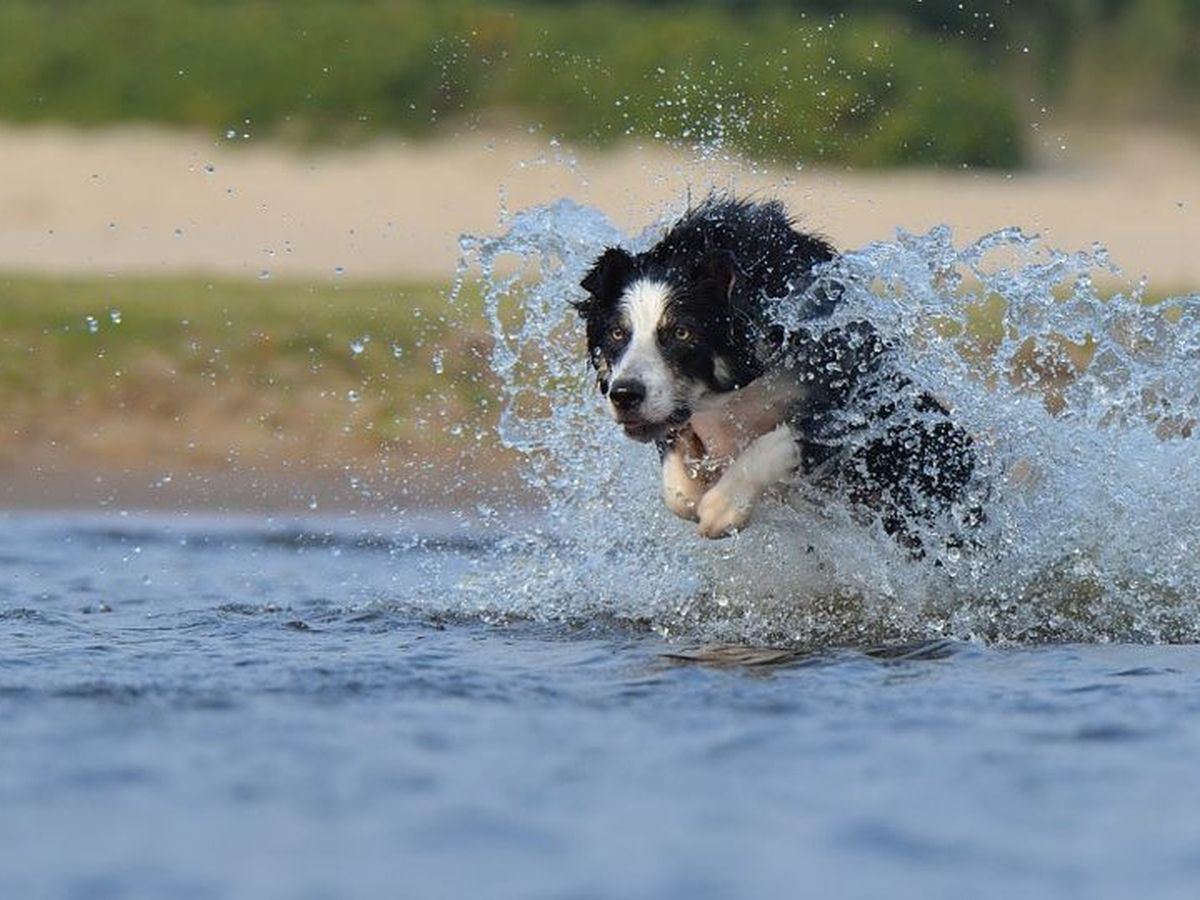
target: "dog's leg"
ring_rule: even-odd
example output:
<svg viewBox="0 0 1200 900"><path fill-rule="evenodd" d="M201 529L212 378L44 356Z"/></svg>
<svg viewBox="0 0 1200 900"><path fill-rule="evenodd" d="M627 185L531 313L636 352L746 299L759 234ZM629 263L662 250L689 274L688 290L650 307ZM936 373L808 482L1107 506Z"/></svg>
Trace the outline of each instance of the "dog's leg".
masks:
<svg viewBox="0 0 1200 900"><path fill-rule="evenodd" d="M704 447L690 429L677 435L669 446L664 449L662 464L662 488L665 505L675 516L692 521L697 521L697 505L707 489L709 482L696 469L696 464L704 457Z"/></svg>
<svg viewBox="0 0 1200 900"><path fill-rule="evenodd" d="M716 484L703 495L696 508L700 534L709 538L720 538L744 526L749 519L756 502L767 488L784 479L801 463L800 448L790 427L783 424L752 442L731 464Z"/></svg>

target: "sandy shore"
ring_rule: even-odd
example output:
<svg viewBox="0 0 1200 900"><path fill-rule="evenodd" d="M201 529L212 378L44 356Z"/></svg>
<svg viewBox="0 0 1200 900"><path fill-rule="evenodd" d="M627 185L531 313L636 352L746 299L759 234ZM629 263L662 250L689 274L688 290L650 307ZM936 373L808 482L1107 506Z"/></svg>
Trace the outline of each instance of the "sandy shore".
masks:
<svg viewBox="0 0 1200 900"><path fill-rule="evenodd" d="M700 163L659 147L628 147L603 155L557 147L538 135L472 135L430 143L382 142L351 150L304 153L273 146L137 128L82 132L55 128L1 129L0 139L0 268L52 272L208 272L234 276L333 277L339 266L345 277L446 279L453 273L460 233L493 233L503 209L516 210L566 195L601 208L630 230L713 183L784 197L807 225L847 248L892 236L897 228L920 231L942 222L952 225L961 241L1010 224L1043 234L1056 246L1078 250L1102 242L1131 279L1144 275L1165 290L1200 284L1200 146L1169 135L1138 133L1050 142L1041 166L1027 173L901 171L857 172L821 168L753 173L736 164Z"/></svg>

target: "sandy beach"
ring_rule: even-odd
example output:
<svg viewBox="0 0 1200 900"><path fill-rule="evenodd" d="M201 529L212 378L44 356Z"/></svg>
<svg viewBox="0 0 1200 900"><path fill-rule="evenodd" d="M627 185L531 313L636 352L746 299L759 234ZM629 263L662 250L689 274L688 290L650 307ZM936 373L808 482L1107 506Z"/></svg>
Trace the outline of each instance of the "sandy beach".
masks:
<svg viewBox="0 0 1200 900"><path fill-rule="evenodd" d="M425 143L379 142L352 149L302 151L270 144L132 127L93 131L0 128L0 269L45 272L159 273L202 272L238 277L313 277L450 279L454 271L460 233L493 234L505 213L566 196L601 208L623 228L633 230L714 184L784 198L804 223L846 248L893 236L897 228L920 232L942 222L951 225L960 242L1015 224L1067 250L1102 243L1131 280L1144 275L1165 291L1200 286L1200 144L1168 133L1139 131L1048 140L1034 169L1023 172L901 170L862 172L816 167L757 171L743 163L699 160L657 146L628 146L603 154L572 149L524 132L464 135Z"/></svg>

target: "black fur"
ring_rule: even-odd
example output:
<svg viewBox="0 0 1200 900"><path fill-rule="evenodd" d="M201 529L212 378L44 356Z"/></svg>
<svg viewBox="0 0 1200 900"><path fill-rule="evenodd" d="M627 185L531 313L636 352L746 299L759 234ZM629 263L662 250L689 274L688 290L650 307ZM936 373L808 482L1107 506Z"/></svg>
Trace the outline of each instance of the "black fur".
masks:
<svg viewBox="0 0 1200 900"><path fill-rule="evenodd" d="M805 386L804 399L787 410L786 419L801 447L801 473L844 493L856 505L879 515L886 530L920 555L921 548L911 526L962 502L977 464L972 441L936 400L916 389L898 367L899 353L866 319L823 330L819 324L839 303L837 285L818 280L816 268L835 259L835 251L823 239L798 231L779 202L759 203L713 196L689 212L648 251L635 255L617 247L606 250L581 283L590 296L575 305L586 323L589 352L602 393L609 393L609 372L625 346L614 328L623 291L637 279L648 278L671 285L671 302L659 336L660 352L673 369L719 393L745 386L771 369L786 368ZM672 428L684 425L692 411L681 406L666 423L657 443L663 453L671 446ZM788 334L778 323L778 303L791 305L789 320L802 323ZM977 511L964 517L969 525L980 519ZM723 373L713 362L723 360Z"/></svg>
<svg viewBox="0 0 1200 900"><path fill-rule="evenodd" d="M606 338L623 289L639 278L652 278L672 283L677 299L673 312L678 323L693 329L698 338L691 347L675 348L688 374L705 380L715 391L737 388L762 375L783 338L783 331L768 320L765 298L802 297L813 282L813 267L834 259L834 251L823 239L798 232L778 201L760 204L747 201L712 197L685 215L653 248L635 257L619 247L606 250L581 283L590 296L575 306L587 323L589 350L600 374L601 390L607 392L604 373L621 347ZM715 379L711 362L715 354L729 361L731 378L722 383ZM806 297L812 317L827 313L831 302L821 294Z"/></svg>

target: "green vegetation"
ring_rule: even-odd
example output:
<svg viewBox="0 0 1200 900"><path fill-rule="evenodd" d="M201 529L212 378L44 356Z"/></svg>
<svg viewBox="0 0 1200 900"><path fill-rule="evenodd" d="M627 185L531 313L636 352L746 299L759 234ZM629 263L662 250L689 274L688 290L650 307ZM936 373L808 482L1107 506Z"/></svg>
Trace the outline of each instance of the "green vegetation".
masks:
<svg viewBox="0 0 1200 900"><path fill-rule="evenodd" d="M1071 118L1153 117L1198 123L1200 5L1190 0L921 0L627 0L623 2L518 0L7 0L0 7L0 120L92 124L138 121L203 127L236 139L268 137L339 142L381 134L421 135L495 121L519 123L558 137L599 145L648 135L784 163L820 160L861 164L930 163L1012 167L1023 162L1022 118L1036 119L1043 105Z"/></svg>
<svg viewBox="0 0 1200 900"><path fill-rule="evenodd" d="M536 4L472 0L397 2L393 0L105 0L7 0L0 8L0 119L95 124L130 120L201 126L232 136L341 140L380 133L421 134L494 120L532 123L550 135L601 145L630 137L654 136L775 161L842 160L859 164L928 163L1015 166L1023 159L1016 105L999 67L983 65L967 44L910 28L897 14L802 15L782 4L748 4L734 11L717 4L631 6L611 3Z"/></svg>
<svg viewBox="0 0 1200 900"><path fill-rule="evenodd" d="M1033 94L1037 102L1067 117L1092 121L1124 116L1140 121L1157 118L1177 125L1183 119L1194 128L1200 121L1200 4L1192 0L928 0L749 0L753 8L800 8L853 17L867 11L891 16L922 33L969 46L980 65L999 68L1026 104ZM723 7L735 7L744 0L713 0Z"/></svg>
<svg viewBox="0 0 1200 900"><path fill-rule="evenodd" d="M426 285L332 285L214 283L187 279L22 278L0 278L0 461L52 444L89 463L216 466L238 457L268 468L339 468L349 463L445 456L451 435L488 436L495 406L477 295L468 287L451 309L444 289Z"/></svg>

